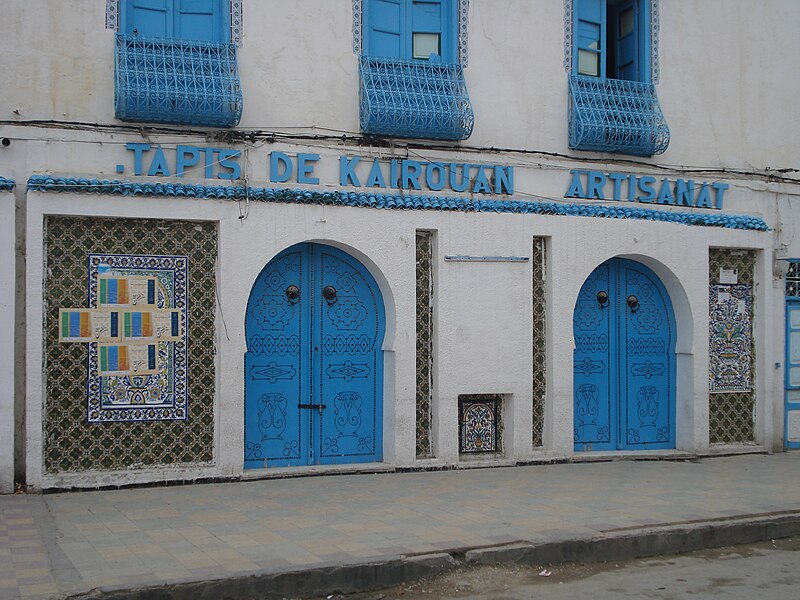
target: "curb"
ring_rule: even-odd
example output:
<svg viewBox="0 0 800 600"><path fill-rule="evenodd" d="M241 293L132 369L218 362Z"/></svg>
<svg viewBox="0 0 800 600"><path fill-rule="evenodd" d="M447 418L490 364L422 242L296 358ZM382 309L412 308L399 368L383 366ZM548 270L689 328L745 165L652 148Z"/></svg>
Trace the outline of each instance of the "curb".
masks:
<svg viewBox="0 0 800 600"><path fill-rule="evenodd" d="M467 549L463 548L437 553L406 556L388 561L321 567L314 569L252 575L206 581L195 581L138 588L98 589L68 597L75 600L162 600L279 599L320 596L336 593L357 593L384 588L464 567L507 564L534 565L557 564L567 562L597 562L626 560L651 556L676 554L705 549L757 542L800 535L800 512L787 512L767 515L749 516L641 528L607 531L596 537L550 541L542 543L520 542L505 545Z"/></svg>

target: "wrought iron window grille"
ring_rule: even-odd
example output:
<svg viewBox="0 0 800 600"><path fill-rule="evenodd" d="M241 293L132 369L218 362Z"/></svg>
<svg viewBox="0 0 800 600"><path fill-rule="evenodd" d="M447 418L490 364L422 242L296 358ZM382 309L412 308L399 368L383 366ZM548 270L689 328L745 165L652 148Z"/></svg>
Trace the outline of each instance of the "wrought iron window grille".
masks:
<svg viewBox="0 0 800 600"><path fill-rule="evenodd" d="M243 101L234 44L130 36L118 33L115 42L115 114L118 119L126 121L226 127L237 125L241 117Z"/></svg>
<svg viewBox="0 0 800 600"><path fill-rule="evenodd" d="M785 278L785 295L791 297L800 297L800 261L797 260L789 261L788 271Z"/></svg>
<svg viewBox="0 0 800 600"><path fill-rule="evenodd" d="M462 65L361 56L360 61L360 82L359 95L361 130L367 134L409 138L421 138L451 140L463 140L471 135L474 125L474 114L467 90Z"/></svg>
<svg viewBox="0 0 800 600"><path fill-rule="evenodd" d="M642 156L650 156L663 153L669 145L670 132L659 104L654 85L640 82L575 75L569 77L569 147L574 149L621 153Z"/></svg>

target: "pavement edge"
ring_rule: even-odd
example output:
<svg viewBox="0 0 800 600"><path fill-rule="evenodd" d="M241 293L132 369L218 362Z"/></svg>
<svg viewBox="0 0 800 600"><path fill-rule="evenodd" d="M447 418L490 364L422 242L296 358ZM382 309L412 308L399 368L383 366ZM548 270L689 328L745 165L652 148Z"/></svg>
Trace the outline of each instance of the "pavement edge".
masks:
<svg viewBox="0 0 800 600"><path fill-rule="evenodd" d="M357 564L329 566L278 573L253 574L239 577L168 584L131 589L98 589L68 597L75 600L194 600L307 598L335 593L354 593L380 589L439 574L461 567L504 564L549 565L570 562L602 562L674 554L796 536L800 536L800 511L766 516L736 517L717 520L619 530L605 531L594 537L555 540L538 543L520 541L505 545L467 549L461 548L436 553L406 556L395 559Z"/></svg>

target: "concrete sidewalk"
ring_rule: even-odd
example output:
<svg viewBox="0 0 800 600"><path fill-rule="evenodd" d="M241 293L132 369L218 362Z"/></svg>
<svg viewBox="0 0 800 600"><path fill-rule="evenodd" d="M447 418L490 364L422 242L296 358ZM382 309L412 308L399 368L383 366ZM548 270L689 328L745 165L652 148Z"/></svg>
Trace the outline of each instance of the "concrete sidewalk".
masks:
<svg viewBox="0 0 800 600"><path fill-rule="evenodd" d="M287 596L385 584L449 568L461 561L588 559L678 550L800 533L800 452L771 455L746 455L687 461L619 461L433 472L359 474L155 488L0 497L0 598L53 598L74 596L210 598L272 592Z"/></svg>

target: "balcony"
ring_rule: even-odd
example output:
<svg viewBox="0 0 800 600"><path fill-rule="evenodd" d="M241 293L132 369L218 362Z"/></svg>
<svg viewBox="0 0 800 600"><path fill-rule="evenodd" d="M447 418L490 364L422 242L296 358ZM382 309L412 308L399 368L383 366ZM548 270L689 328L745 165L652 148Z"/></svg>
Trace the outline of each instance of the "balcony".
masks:
<svg viewBox="0 0 800 600"><path fill-rule="evenodd" d="M430 61L412 61L362 56L360 60L360 119L362 133L394 137L451 140L464 140L472 134L474 123L474 116L460 64L443 64Z"/></svg>
<svg viewBox="0 0 800 600"><path fill-rule="evenodd" d="M588 150L642 156L650 156L663 153L669 145L670 133L657 98L654 85L632 81L571 75L569 81L569 147L578 150Z"/></svg>
<svg viewBox="0 0 800 600"><path fill-rule="evenodd" d="M235 46L231 44L148 38L117 34L115 48L115 113L117 118L124 121L145 122L222 127L230 127L238 124L241 116L243 101L238 71Z"/></svg>

